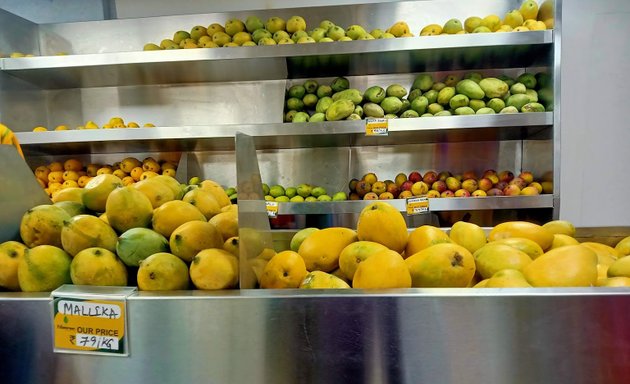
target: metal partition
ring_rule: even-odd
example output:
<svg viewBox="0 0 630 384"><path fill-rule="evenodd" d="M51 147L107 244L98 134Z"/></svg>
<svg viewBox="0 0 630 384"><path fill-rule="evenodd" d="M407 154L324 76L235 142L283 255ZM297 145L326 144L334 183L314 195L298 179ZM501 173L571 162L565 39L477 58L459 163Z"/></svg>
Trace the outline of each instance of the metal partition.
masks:
<svg viewBox="0 0 630 384"><path fill-rule="evenodd" d="M372 292L255 291L251 290L214 293L180 292L157 296L145 293L128 298L129 357L109 357L52 353L50 304L46 295L15 295L0 297L0 359L3 369L2 382L8 384L193 383L437 383L444 384L501 383L608 384L625 383L630 375L630 332L626 324L630 314L630 297L625 289L432 289Z"/></svg>

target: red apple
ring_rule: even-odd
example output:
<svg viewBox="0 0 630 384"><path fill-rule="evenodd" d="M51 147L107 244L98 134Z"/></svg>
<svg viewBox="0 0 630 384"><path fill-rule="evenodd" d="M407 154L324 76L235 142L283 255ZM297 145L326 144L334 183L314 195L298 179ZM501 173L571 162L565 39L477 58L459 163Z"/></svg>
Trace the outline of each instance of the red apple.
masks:
<svg viewBox="0 0 630 384"><path fill-rule="evenodd" d="M502 190L497 188L491 188L491 189L487 191L487 196L503 196L504 194Z"/></svg>
<svg viewBox="0 0 630 384"><path fill-rule="evenodd" d="M432 184L431 188L439 193L441 193L447 190L447 186L445 182L446 181L438 180Z"/></svg>
<svg viewBox="0 0 630 384"><path fill-rule="evenodd" d="M349 200L359 200L362 198L355 192L351 192L349 196Z"/></svg>
<svg viewBox="0 0 630 384"><path fill-rule="evenodd" d="M402 190L400 191L410 191L412 186L415 183L411 182L413 181L407 180L402 185L400 189Z"/></svg>
<svg viewBox="0 0 630 384"><path fill-rule="evenodd" d="M499 181L504 181L509 183L514 177L514 174L510 171L503 171L499 173L498 178L499 176Z"/></svg>
<svg viewBox="0 0 630 384"><path fill-rule="evenodd" d="M432 185L434 182L438 180L438 175L436 172L432 171L429 171L425 173L423 177L423 181L428 185Z"/></svg>
<svg viewBox="0 0 630 384"><path fill-rule="evenodd" d="M445 190L447 191L442 192L440 196L440 197L445 198L455 197L454 196L454 192L450 190Z"/></svg>
<svg viewBox="0 0 630 384"><path fill-rule="evenodd" d="M518 177L522 179L528 184L532 183L534 180L534 176L531 172L527 171L522 171L519 175Z"/></svg>
<svg viewBox="0 0 630 384"><path fill-rule="evenodd" d="M478 189L478 182L474 179L470 178L472 179L465 179L462 183L462 189L466 190L470 193L471 193Z"/></svg>
<svg viewBox="0 0 630 384"><path fill-rule="evenodd" d="M470 193L468 190L461 188L463 189L458 189L454 194L455 197L470 197Z"/></svg>
<svg viewBox="0 0 630 384"><path fill-rule="evenodd" d="M480 180L479 179L478 185L479 189L487 192L489 190L493 187L493 183L489 178L485 178L485 177Z"/></svg>
<svg viewBox="0 0 630 384"><path fill-rule="evenodd" d="M461 188L461 183L457 178L453 177L449 177L445 180L448 189L454 192L459 189Z"/></svg>
<svg viewBox="0 0 630 384"><path fill-rule="evenodd" d="M421 181L422 181L422 175L417 171L413 171L409 174L408 179L408 180L413 182L414 183Z"/></svg>
<svg viewBox="0 0 630 384"><path fill-rule="evenodd" d="M508 196L512 196L519 195L521 191L521 189L515 184L509 184L503 191L504 195Z"/></svg>

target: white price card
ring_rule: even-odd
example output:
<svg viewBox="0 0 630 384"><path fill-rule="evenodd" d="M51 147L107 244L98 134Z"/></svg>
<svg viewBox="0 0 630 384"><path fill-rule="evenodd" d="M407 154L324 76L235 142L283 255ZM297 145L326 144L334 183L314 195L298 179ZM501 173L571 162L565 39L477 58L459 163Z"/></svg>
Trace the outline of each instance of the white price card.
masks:
<svg viewBox="0 0 630 384"><path fill-rule="evenodd" d="M278 202L272 201L265 201L267 213L268 217L272 218L276 218L278 214Z"/></svg>
<svg viewBox="0 0 630 384"><path fill-rule="evenodd" d="M388 136L388 119L382 118L367 118L365 127L366 131L366 136Z"/></svg>
<svg viewBox="0 0 630 384"><path fill-rule="evenodd" d="M425 196L418 196L414 197L407 198L406 203L406 209L407 215L416 215L425 213L429 212L429 199Z"/></svg>

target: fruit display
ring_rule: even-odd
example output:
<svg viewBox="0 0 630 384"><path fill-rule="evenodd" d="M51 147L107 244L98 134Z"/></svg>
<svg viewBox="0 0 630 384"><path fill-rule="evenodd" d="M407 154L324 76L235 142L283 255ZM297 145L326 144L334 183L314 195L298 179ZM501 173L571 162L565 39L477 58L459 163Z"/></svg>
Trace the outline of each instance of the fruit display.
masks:
<svg viewBox="0 0 630 384"><path fill-rule="evenodd" d="M238 207L231 203L222 186L211 180L203 180L197 185L184 185L167 175L159 175L125 186L120 178L110 173L104 173L94 177L83 189L52 204L35 206L24 213L19 227L20 241L10 241L0 244L0 288L15 291L51 291L64 284L124 286L135 280L140 290L180 290L195 287L201 289L226 289L238 286ZM130 280L129 274L135 274L136 278Z"/></svg>
<svg viewBox="0 0 630 384"><path fill-rule="evenodd" d="M491 14L484 17L475 16L471 16L465 19L463 24L459 19L455 18L449 19L443 24L431 24L424 26L420 32L420 36L429 36L449 34L481 33L504 32L519 32L540 30L553 29L554 25L554 6L553 1L549 0L544 1L539 5L536 0L524 0L518 10L514 9L505 14L502 20L499 15Z"/></svg>
<svg viewBox="0 0 630 384"><path fill-rule="evenodd" d="M266 201L289 202L293 203L298 202L334 201L342 201L347 199L347 195L344 191L339 191L329 195L324 187L313 185L306 183L301 183L294 187L285 187L277 184L269 186L268 184L263 183L263 188L264 198Z"/></svg>
<svg viewBox="0 0 630 384"><path fill-rule="evenodd" d="M127 128L138 128L142 127L137 123L133 121L126 122L120 117L111 117L107 123L100 126L93 121L89 120L84 125L76 127L76 130L104 129ZM58 125L52 130L58 131L73 130L66 125ZM38 126L32 129L33 132L45 132L50 130L46 127L42 126ZM146 123L142 125L143 128L152 128L156 126L152 123Z"/></svg>
<svg viewBox="0 0 630 384"><path fill-rule="evenodd" d="M375 28L354 24L345 28L329 20L322 20L313 28L312 24L308 25L304 17L297 15L292 16L286 20L277 16L271 17L264 21L257 16L251 15L245 20L231 18L223 24L213 23L207 26L201 25L192 26L190 30L181 30L174 32L172 38L164 38L159 44L147 42L142 49L146 51L182 49L211 48L268 45L275 45L336 42L411 37L415 36L406 21L396 21L388 29ZM540 5L534 0L525 0L519 9L507 13L502 21L498 15L489 15L483 18L472 16L466 19L463 25L459 19L449 19L443 24L431 24L424 27L418 32L419 36L477 33L522 31L553 29L554 23L553 1L547 0Z"/></svg>
<svg viewBox="0 0 630 384"><path fill-rule="evenodd" d="M626 237L613 246L589 241L580 242L575 237L576 230L572 223L564 220L554 220L541 225L523 221L505 222L486 230L473 223L462 221L456 222L449 230L427 225L409 230L401 213L385 202L373 202L360 212L356 230L341 227L317 228L305 228L294 234L288 249L277 252L267 249L250 262L261 288L301 288L305 289L342 288L374 289L422 287L443 288L504 288L630 286L630 237Z"/></svg>
<svg viewBox="0 0 630 384"><path fill-rule="evenodd" d="M533 195L553 193L553 179L551 173L546 173L539 179L535 178L532 172L524 170L516 174L507 170L499 172L489 169L480 174L470 170L457 175L447 171L437 172L430 170L422 174L418 171L413 171L408 174L398 173L393 180L379 180L376 174L372 172L367 173L359 179L352 179L349 183L349 200L375 200L402 199L417 196L426 196L430 198L467 197Z"/></svg>
<svg viewBox="0 0 630 384"><path fill-rule="evenodd" d="M150 156L141 161L133 157L128 157L113 164L100 164L92 163L84 165L82 161L75 158L71 158L64 161L55 161L49 164L36 167L33 171L37 181L51 198L53 202L60 201L69 195L73 196L82 193L81 189L86 187L94 177L103 174L111 174L119 178L125 186L139 182L158 175L163 175L175 178L178 165L169 161L159 161Z"/></svg>
<svg viewBox="0 0 630 384"><path fill-rule="evenodd" d="M294 84L286 91L283 121L296 123L347 120L359 120L365 118L405 118L462 115L469 115L541 112L553 110L553 93L550 75L543 73L522 73L514 79L506 75L495 77L485 77L477 72L469 72L462 76L455 74L448 75L436 82L430 73L419 74L410 85L410 92L402 84L390 84L386 86L374 85L363 91L350 87L350 81L343 77L336 78L329 84L319 84L316 80L310 79L301 84Z"/></svg>

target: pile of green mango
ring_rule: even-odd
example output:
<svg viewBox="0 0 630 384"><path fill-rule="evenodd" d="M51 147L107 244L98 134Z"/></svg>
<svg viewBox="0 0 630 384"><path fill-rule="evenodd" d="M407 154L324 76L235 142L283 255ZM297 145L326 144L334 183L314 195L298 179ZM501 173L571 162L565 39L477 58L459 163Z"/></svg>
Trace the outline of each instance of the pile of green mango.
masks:
<svg viewBox="0 0 630 384"><path fill-rule="evenodd" d="M535 74L525 72L514 79L505 75L497 77L484 77L478 72L469 72L462 77L450 74L440 81L435 81L431 74L420 74L414 80L409 93L403 85L393 83L385 88L377 85L370 87L363 92L350 86L348 79L341 77L335 78L330 85L320 84L315 80L308 80L301 84L292 85L286 92L284 117L284 122L313 122L347 120L359 120L365 118L403 118L462 115L553 111L553 92L551 78L547 73L540 72Z"/></svg>

